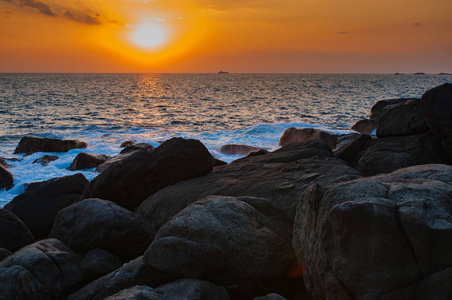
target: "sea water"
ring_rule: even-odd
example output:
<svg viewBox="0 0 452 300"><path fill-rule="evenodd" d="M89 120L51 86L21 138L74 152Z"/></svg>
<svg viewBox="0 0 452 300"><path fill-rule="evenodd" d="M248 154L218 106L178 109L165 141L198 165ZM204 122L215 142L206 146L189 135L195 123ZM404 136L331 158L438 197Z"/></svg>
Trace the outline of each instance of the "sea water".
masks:
<svg viewBox="0 0 452 300"><path fill-rule="evenodd" d="M224 155L217 151L220 146L226 144L245 144L273 150L277 148L280 136L287 127L316 127L345 134L356 121L369 117L369 109L379 100L406 97L420 97L427 90L452 80L451 75L401 75L311 74L0 74L0 157L20 159L17 161L8 161L12 167L9 171L14 174L14 188L8 191L0 191L0 208L23 191L27 183L73 174L68 167L79 152L114 155L120 152L120 144L127 140L148 143L156 147L163 141L172 137L179 137L199 139L216 158L229 162L240 157ZM90 145L87 149L72 150L66 153L38 153L28 156L12 154L23 135L83 140ZM57 155L59 159L44 167L32 162L45 154ZM92 169L81 171L89 181L99 174Z"/></svg>

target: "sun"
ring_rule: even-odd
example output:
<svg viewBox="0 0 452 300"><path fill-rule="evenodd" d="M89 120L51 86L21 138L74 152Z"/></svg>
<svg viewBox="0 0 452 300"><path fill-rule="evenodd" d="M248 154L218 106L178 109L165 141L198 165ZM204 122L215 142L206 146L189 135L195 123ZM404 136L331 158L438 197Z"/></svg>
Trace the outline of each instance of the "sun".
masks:
<svg viewBox="0 0 452 300"><path fill-rule="evenodd" d="M164 46L168 39L168 32L167 28L159 24L152 24L146 23L148 24L142 24L137 26L131 35L131 39L132 43L142 48L147 49L152 49Z"/></svg>

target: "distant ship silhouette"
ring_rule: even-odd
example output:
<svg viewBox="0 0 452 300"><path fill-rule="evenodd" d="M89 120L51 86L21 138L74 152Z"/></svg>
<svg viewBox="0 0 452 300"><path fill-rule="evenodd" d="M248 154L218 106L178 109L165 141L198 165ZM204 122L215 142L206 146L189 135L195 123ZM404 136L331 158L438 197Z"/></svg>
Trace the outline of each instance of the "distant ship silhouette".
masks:
<svg viewBox="0 0 452 300"><path fill-rule="evenodd" d="M229 74L229 72L220 70L218 73L219 74Z"/></svg>

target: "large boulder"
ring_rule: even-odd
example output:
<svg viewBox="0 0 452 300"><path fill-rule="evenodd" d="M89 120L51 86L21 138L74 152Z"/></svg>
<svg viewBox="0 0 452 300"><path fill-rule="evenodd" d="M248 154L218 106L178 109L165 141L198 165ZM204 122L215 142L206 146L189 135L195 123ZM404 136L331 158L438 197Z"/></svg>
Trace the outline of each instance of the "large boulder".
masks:
<svg viewBox="0 0 452 300"><path fill-rule="evenodd" d="M166 299L177 300L203 300L201 299L210 300L229 300L230 298L227 291L224 287L218 286L210 282L202 280L196 279L179 279L156 288L156 292L163 295Z"/></svg>
<svg viewBox="0 0 452 300"><path fill-rule="evenodd" d="M351 128L353 130L358 132L362 134L369 135L378 127L378 121L371 119L364 119L355 123Z"/></svg>
<svg viewBox="0 0 452 300"><path fill-rule="evenodd" d="M370 119L377 121L379 121L379 120L384 113L393 108L400 105L403 105L408 101L416 100L416 98L400 98L398 99L382 100L378 101L375 105L374 104L370 111Z"/></svg>
<svg viewBox="0 0 452 300"><path fill-rule="evenodd" d="M95 154L87 153L82 152L77 155L69 167L69 170L75 171L78 170L88 169L97 167L102 164L111 159L111 156L103 154L99 155Z"/></svg>
<svg viewBox="0 0 452 300"><path fill-rule="evenodd" d="M120 268L122 264L119 258L108 252L104 250L100 249L93 249L84 256L81 261L81 266L85 283L86 282L90 282L102 276L106 275L115 270Z"/></svg>
<svg viewBox="0 0 452 300"><path fill-rule="evenodd" d="M242 197L238 198L228 197L212 196L188 206L160 229L153 242L147 250L144 257L146 263L172 278L200 278L219 284L226 284L246 282L258 282L268 279L285 278L291 268L295 263L291 243L293 221L285 212L268 202L258 198Z"/></svg>
<svg viewBox="0 0 452 300"><path fill-rule="evenodd" d="M232 155L247 155L251 153L251 152L255 152L261 150L260 148L248 145L232 144L226 144L218 148L218 151L223 154Z"/></svg>
<svg viewBox="0 0 452 300"><path fill-rule="evenodd" d="M362 134L364 135L359 135L351 142L339 148L334 151L334 157L340 158L341 159L345 161L350 165L354 165L359 154L364 150L366 146L372 139L369 135Z"/></svg>
<svg viewBox="0 0 452 300"><path fill-rule="evenodd" d="M109 297L105 298L105 300L168 300L171 298L168 298L155 291L153 288L146 286L135 286L130 288L123 290ZM183 299L188 299L187 297Z"/></svg>
<svg viewBox="0 0 452 300"><path fill-rule="evenodd" d="M216 167L213 172L203 177L191 179L165 188L146 199L136 211L144 216L154 224L155 231L188 205L211 195L236 196L249 196L265 198L291 215L295 216L295 208L302 193L312 181L324 185L360 177L359 173L340 160L332 158L331 149L325 141L319 140L314 140L308 142L289 145L274 152L259 156L245 157L226 165Z"/></svg>
<svg viewBox="0 0 452 300"><path fill-rule="evenodd" d="M279 142L279 146L286 146L295 143L299 143L308 141L313 140L323 140L327 142L332 149L336 149L338 135L328 132L324 130L311 128L300 128L290 127L285 130L282 135Z"/></svg>
<svg viewBox="0 0 452 300"><path fill-rule="evenodd" d="M1 165L0 166L0 190L5 189L7 190L13 187L14 185L14 175Z"/></svg>
<svg viewBox="0 0 452 300"><path fill-rule="evenodd" d="M144 150L151 151L155 149L156 148L151 145L146 143L136 143L138 144L133 144L125 146L125 148L119 153L121 154L125 154L132 153L137 151Z"/></svg>
<svg viewBox="0 0 452 300"><path fill-rule="evenodd" d="M59 239L75 251L84 253L97 248L105 250L117 256L122 259L132 259L142 255L151 242L155 234L147 220L140 216L112 202L98 199L85 199L66 208L60 211L55 218L54 224L50 236Z"/></svg>
<svg viewBox="0 0 452 300"><path fill-rule="evenodd" d="M24 136L20 141L14 152L14 154L24 153L30 155L36 152L66 152L72 149L78 149L85 148L88 146L85 142L77 140L64 140L52 138L41 138L28 136Z"/></svg>
<svg viewBox="0 0 452 300"><path fill-rule="evenodd" d="M84 189L88 181L82 174L74 174L74 175L62 177L40 182L29 184L24 193L15 197L12 201L5 205L5 208L10 210L24 222L32 232L36 239L46 238L51 230L55 216L60 210L79 200Z"/></svg>
<svg viewBox="0 0 452 300"><path fill-rule="evenodd" d="M377 130L377 137L409 135L416 135L426 133L429 129L427 123L425 122L420 103L420 99L416 99L414 100L409 100L404 103L387 110L380 118Z"/></svg>
<svg viewBox="0 0 452 300"><path fill-rule="evenodd" d="M300 200L295 223L293 245L299 262L307 266L304 275L306 287L314 299L447 299L451 296L450 279L452 260L452 167L445 165L423 165L402 169L388 174L354 180L325 187L314 185L307 189ZM400 298L406 295L414 297Z"/></svg>
<svg viewBox="0 0 452 300"><path fill-rule="evenodd" d="M2 299L55 299L61 297L66 292L79 283L82 279L82 274L79 263L80 258L59 241L54 239L47 239L35 243L25 247L0 262L0 294Z"/></svg>
<svg viewBox="0 0 452 300"><path fill-rule="evenodd" d="M28 228L15 214L10 211L6 209L0 209L0 247L8 250L14 252L19 249L25 246L34 242L35 240L32 234Z"/></svg>
<svg viewBox="0 0 452 300"><path fill-rule="evenodd" d="M165 142L153 151L138 151L123 159L121 163L112 165L91 181L84 191L82 198L99 198L112 201L128 209L133 209L148 197L163 188L181 181L205 175L211 172L213 168L214 160L209 152L202 143L196 140L187 140L180 138L174 138Z"/></svg>
<svg viewBox="0 0 452 300"><path fill-rule="evenodd" d="M422 97L420 104L426 121L435 134L440 138L442 147L445 153L449 153L448 163L452 165L452 91L452 84L446 84L427 91Z"/></svg>
<svg viewBox="0 0 452 300"><path fill-rule="evenodd" d="M73 293L65 299L70 300L76 300L80 299L89 300L101 300L113 295L123 290L139 285L143 285L155 288L169 281L168 279L154 269L147 267L144 263L141 256L140 257L124 265L120 268L90 283L82 288L78 291Z"/></svg>

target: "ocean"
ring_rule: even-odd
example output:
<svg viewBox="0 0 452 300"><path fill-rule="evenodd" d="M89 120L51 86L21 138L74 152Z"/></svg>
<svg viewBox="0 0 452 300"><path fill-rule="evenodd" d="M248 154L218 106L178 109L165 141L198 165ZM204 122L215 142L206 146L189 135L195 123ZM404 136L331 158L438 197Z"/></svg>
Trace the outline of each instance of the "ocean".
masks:
<svg viewBox="0 0 452 300"><path fill-rule="evenodd" d="M251 145L273 150L277 149L280 135L287 127L313 127L346 134L355 122L369 117L370 108L379 100L396 98L421 97L424 92L436 86L452 81L452 75L293 74L15 74L5 73L0 75L0 157L20 159L17 161L7 161L13 166L10 170L15 176L15 187L8 191L0 191L0 208L23 191L27 183L73 174L68 167L79 152L114 155L121 151L120 144L127 140L149 143L156 147L163 141L172 137L199 138L216 158L229 162L240 157L221 154L217 150L221 145L234 143ZM83 140L89 144L88 149L71 150L67 153L45 153L60 156L47 167L31 163L45 154L40 152L27 156L12 154L23 135ZM80 172L90 180L98 175L93 169Z"/></svg>

